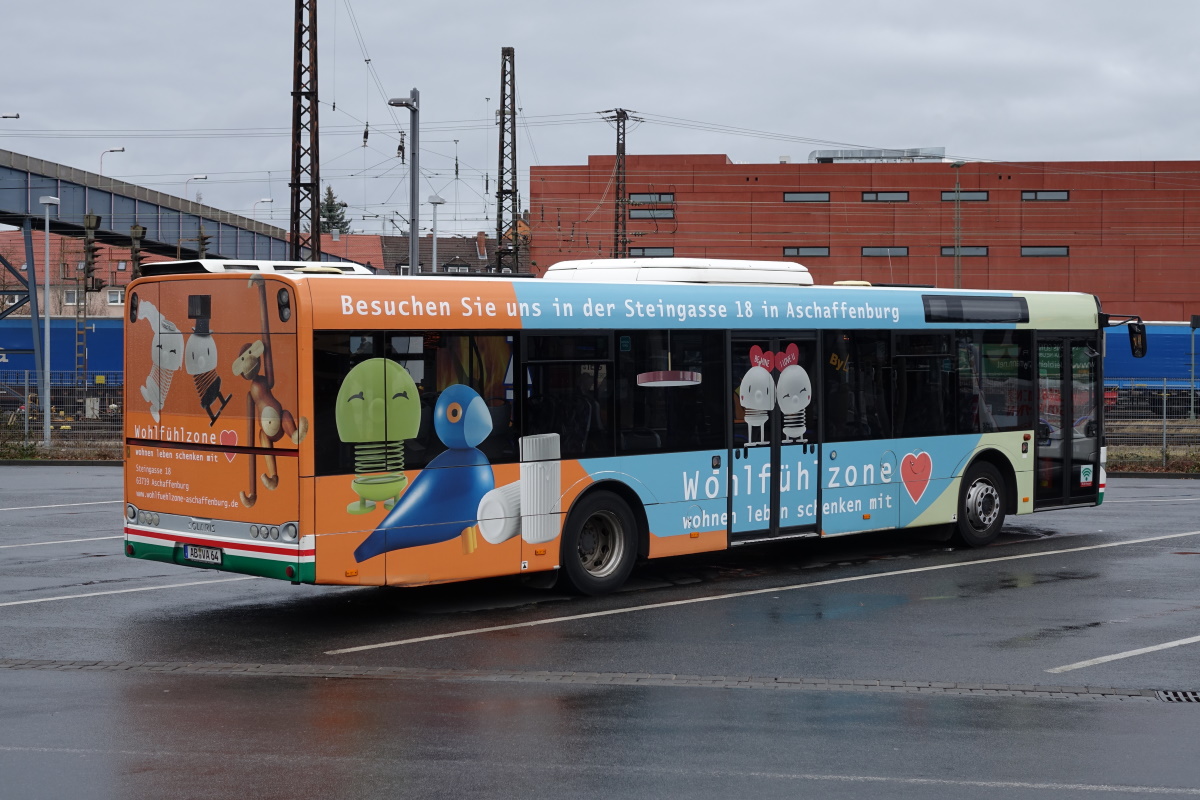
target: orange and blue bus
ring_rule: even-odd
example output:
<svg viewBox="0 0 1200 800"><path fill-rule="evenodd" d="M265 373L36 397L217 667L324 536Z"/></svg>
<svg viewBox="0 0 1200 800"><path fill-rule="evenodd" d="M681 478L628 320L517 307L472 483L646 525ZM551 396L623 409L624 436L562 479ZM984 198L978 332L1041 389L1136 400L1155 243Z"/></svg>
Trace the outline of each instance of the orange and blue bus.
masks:
<svg viewBox="0 0 1200 800"><path fill-rule="evenodd" d="M315 584L418 585L512 574L556 578L582 593L599 594L620 587L637 561L765 542L928 526L975 547L994 541L1007 515L1101 503L1104 494L1103 329L1114 322L1091 295L815 283L800 264L676 259L564 261L539 280L506 276L377 276L358 266L200 260L150 265L126 292L125 550L132 557Z"/></svg>

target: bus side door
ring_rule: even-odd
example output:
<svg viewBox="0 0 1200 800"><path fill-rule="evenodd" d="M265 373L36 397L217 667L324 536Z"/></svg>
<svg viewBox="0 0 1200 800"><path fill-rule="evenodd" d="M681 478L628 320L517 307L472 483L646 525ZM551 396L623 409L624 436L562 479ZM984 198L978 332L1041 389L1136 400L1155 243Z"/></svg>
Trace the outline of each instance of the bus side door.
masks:
<svg viewBox="0 0 1200 800"><path fill-rule="evenodd" d="M816 535L817 513L817 486L819 479L816 374L816 334L800 333L785 338L774 335L738 335L731 339L730 360L734 398L731 443L729 459L730 543L757 541L765 538Z"/></svg>
<svg viewBox="0 0 1200 800"><path fill-rule="evenodd" d="M1038 416L1035 432L1036 469L1034 499L1036 509L1096 502L1099 490L1099 378L1100 358L1097 338L1094 334L1038 337Z"/></svg>

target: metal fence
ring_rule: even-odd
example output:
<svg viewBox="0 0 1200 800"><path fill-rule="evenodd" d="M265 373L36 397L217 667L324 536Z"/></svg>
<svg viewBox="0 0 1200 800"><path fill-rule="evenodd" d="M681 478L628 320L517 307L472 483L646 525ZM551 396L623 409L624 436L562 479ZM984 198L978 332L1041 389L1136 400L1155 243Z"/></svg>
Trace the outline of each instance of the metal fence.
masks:
<svg viewBox="0 0 1200 800"><path fill-rule="evenodd" d="M1200 459L1200 397L1188 382L1165 378L1156 380L1107 378L1104 393L1107 439L1111 458L1116 457L1126 463L1166 464L1174 458ZM85 381L72 370L51 373L51 444L54 454L119 458L122 439L123 373L91 373ZM44 436L42 405L38 396L36 371L0 371L0 457L42 447Z"/></svg>
<svg viewBox="0 0 1200 800"><path fill-rule="evenodd" d="M1106 440L1110 450L1110 461L1115 451L1122 461L1156 463L1166 467L1171 461L1183 458L1197 459L1200 455L1200 397L1189 382L1164 378L1155 380L1106 378L1105 393Z"/></svg>
<svg viewBox="0 0 1200 800"><path fill-rule="evenodd" d="M55 455L85 457L119 457L122 434L123 373L90 373L85 381L74 371L52 371L50 385L50 423L52 451ZM45 421L36 372L29 371L0 371L0 457L27 454L44 444Z"/></svg>

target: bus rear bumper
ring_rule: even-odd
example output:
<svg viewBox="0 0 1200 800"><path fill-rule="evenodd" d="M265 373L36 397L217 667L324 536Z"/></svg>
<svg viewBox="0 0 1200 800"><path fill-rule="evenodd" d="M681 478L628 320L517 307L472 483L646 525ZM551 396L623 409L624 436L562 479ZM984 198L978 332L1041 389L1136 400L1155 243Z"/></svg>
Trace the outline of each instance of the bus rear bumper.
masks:
<svg viewBox="0 0 1200 800"><path fill-rule="evenodd" d="M144 530L125 527L125 554L130 557L194 568L205 569L283 580L295 583L315 583L315 551L311 548L255 547L232 542L185 537L168 532ZM219 562L212 560L214 551Z"/></svg>

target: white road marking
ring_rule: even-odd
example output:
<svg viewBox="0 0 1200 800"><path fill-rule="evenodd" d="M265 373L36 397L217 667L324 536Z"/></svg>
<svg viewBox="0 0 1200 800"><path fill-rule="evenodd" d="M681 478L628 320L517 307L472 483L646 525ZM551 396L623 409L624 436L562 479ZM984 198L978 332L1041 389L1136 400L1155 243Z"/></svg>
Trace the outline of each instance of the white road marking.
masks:
<svg viewBox="0 0 1200 800"><path fill-rule="evenodd" d="M109 536L62 540L40 542L16 544L0 545L0 549L35 546L50 545L65 543L88 542L92 541L116 539L121 539L125 537L118 535L116 536Z"/></svg>
<svg viewBox="0 0 1200 800"><path fill-rule="evenodd" d="M1200 635L1161 644L1096 658L1045 670L1049 673L1062 673L1082 668L1153 652L1190 644L1200 643Z"/></svg>
<svg viewBox="0 0 1200 800"><path fill-rule="evenodd" d="M1106 500L1102 505L1107 505L1117 503L1137 503L1170 502L1199 502L1200 498L1192 498L1182 497L1180 498L1142 499Z"/></svg>
<svg viewBox="0 0 1200 800"><path fill-rule="evenodd" d="M72 595L4 602L0 602L0 607L23 605L106 595L160 590L237 581L242 581L256 579L258 576L241 576L229 578L204 580L159 586L111 590L83 593Z"/></svg>
<svg viewBox="0 0 1200 800"><path fill-rule="evenodd" d="M108 501L98 501L74 503L22 507L16 507L0 508L0 511L33 510L39 509L60 508L106 504L119 504L125 502L122 500L112 500Z"/></svg>
<svg viewBox="0 0 1200 800"><path fill-rule="evenodd" d="M538 769L568 772L584 770L610 773L703 776L718 778L740 777L773 780L806 781L911 786L932 786L1093 792L1190 796L1200 796L1200 788L1143 785L1070 783L1047 781L1015 781L904 777L824 773L748 771L735 769L702 769L623 764L617 765L573 762L569 764L547 762L543 759L534 762L439 759L438 764L489 768L518 766L531 770ZM126 755L152 757L162 760L197 759L208 757L195 751L135 750L33 746L0 746L0 753L24 753L96 756ZM252 756L256 761L269 760L285 762L342 761L346 757L309 752L303 754L288 752L257 753ZM416 766L421 763L413 759L407 765Z"/></svg>
<svg viewBox="0 0 1200 800"><path fill-rule="evenodd" d="M508 630L688 605L861 581L919 573L961 568L1000 562L1096 550L1200 535L1200 530L1066 549L1030 553L914 568L770 588L644 605L467 630L325 651L325 655L337 655Z"/></svg>

